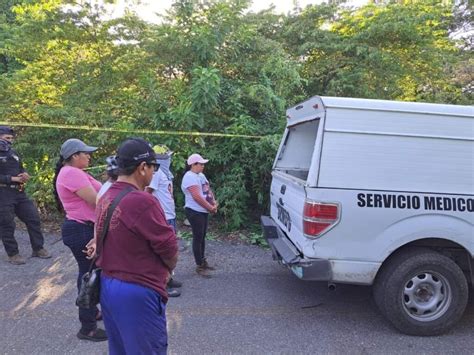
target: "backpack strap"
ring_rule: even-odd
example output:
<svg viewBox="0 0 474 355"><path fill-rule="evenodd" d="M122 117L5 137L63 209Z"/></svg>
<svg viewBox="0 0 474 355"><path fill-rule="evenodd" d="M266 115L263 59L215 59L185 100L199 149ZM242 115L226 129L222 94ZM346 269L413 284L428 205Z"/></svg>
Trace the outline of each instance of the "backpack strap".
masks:
<svg viewBox="0 0 474 355"><path fill-rule="evenodd" d="M93 266L99 255L98 250L99 250L98 246L100 245L100 248L102 250L108 231L110 223L114 211L124 196L135 189L129 186L124 189L115 197L113 201L109 206L106 213L106 217L104 223L101 233L99 241L100 244L96 246L96 253L90 265L89 272L91 271Z"/></svg>

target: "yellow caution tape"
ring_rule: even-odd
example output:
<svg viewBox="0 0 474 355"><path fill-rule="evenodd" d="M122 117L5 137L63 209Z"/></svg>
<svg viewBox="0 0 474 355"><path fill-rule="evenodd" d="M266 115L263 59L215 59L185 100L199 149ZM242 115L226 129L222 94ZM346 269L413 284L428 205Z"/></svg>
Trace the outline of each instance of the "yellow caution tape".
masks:
<svg viewBox="0 0 474 355"><path fill-rule="evenodd" d="M41 128L69 129L74 130L82 130L106 132L117 132L121 133L146 134L168 135L187 136L197 136L220 137L236 138L255 139L261 139L265 136L259 136L236 134L217 133L209 132L172 131L153 130L139 129L133 129L135 130L113 128L82 126L76 126L53 124L36 123L26 122L14 122L0 121L0 125L19 126Z"/></svg>

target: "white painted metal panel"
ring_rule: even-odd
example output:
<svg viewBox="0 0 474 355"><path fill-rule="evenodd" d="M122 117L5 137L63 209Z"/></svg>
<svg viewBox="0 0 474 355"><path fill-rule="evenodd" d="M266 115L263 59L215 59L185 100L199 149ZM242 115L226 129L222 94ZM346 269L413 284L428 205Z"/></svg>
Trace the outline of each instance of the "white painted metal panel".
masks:
<svg viewBox="0 0 474 355"><path fill-rule="evenodd" d="M352 98L330 97L320 97L326 109L331 108L364 109L365 110L390 111L416 113L435 114L440 115L473 117L474 113L474 107L470 106L426 103L395 101L367 99Z"/></svg>
<svg viewBox="0 0 474 355"><path fill-rule="evenodd" d="M373 135L348 133L326 132L324 136L318 186L325 187L380 190L474 194L474 141L464 141L447 139Z"/></svg>
<svg viewBox="0 0 474 355"><path fill-rule="evenodd" d="M338 189L306 188L307 198L319 201L340 203L341 209L341 221L332 229L321 237L314 240L308 240L301 250L306 257L328 259L337 270L333 275L333 281L355 283L372 283L374 275L371 271L375 263L381 263L395 250L402 246L415 240L428 238L447 239L459 244L474 255L474 228L473 197L465 195L431 194L419 193L398 193L387 191L353 190ZM404 206L365 204L360 203L359 195L365 196L364 201L369 201L367 196L376 194L396 196L402 195L411 199L418 198L421 203L417 206L412 204L410 209ZM459 199L464 201L464 206L471 206L461 211L432 209L427 203L425 198L435 199L440 198ZM354 268L353 264L361 262L360 267ZM361 272L366 268L367 274L362 276Z"/></svg>
<svg viewBox="0 0 474 355"><path fill-rule="evenodd" d="M474 140L474 118L465 116L429 114L413 112L408 113L395 111L351 109L339 108L328 108L327 113L328 119L326 120L325 131L355 132L377 134L404 135L412 136L439 137ZM472 110L474 115L474 107Z"/></svg>
<svg viewBox="0 0 474 355"><path fill-rule="evenodd" d="M290 175L282 173L275 170L272 174L270 213L274 220L278 225L290 238L293 243L299 248L301 248L301 244L306 241L303 231L303 211L306 194L304 186L304 181L295 178Z"/></svg>
<svg viewBox="0 0 474 355"><path fill-rule="evenodd" d="M315 96L295 106L290 108L286 111L287 117L287 126L291 126L311 119L320 118L324 117L324 108L320 97Z"/></svg>

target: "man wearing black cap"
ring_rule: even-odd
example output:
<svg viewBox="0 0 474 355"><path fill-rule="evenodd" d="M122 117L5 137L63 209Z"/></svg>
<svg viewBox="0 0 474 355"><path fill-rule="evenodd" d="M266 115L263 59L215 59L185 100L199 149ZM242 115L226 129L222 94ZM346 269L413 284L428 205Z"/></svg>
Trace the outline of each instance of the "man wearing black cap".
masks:
<svg viewBox="0 0 474 355"><path fill-rule="evenodd" d="M38 212L32 201L27 196L24 191L24 184L28 181L29 177L28 173L24 170L20 159L16 151L11 147L14 139L14 131L10 127L4 126L0 126L0 235L10 263L17 265L25 264L25 260L19 253L18 245L14 237L15 225L14 218L16 214L20 220L26 224L31 244L33 250L32 257L47 258L52 257L47 250L43 248L44 240L41 230L40 219Z"/></svg>
<svg viewBox="0 0 474 355"><path fill-rule="evenodd" d="M178 247L174 230L167 224L164 212L156 198L143 190L149 185L154 173L158 168L154 151L145 140L133 137L123 142L117 151L118 179L100 199L96 211L97 235L100 237L108 207L113 199L125 189L132 190L119 203L113 213L108 232L112 238L105 238L96 264L102 268L100 297L105 327L107 331L110 354L166 354L168 343L166 325L166 303L168 298L166 284L177 262Z"/></svg>

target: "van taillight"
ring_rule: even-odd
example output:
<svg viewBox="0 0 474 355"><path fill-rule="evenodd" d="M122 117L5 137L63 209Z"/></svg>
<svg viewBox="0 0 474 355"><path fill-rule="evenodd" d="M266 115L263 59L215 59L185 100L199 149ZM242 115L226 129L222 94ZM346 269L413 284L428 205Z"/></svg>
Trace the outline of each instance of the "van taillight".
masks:
<svg viewBox="0 0 474 355"><path fill-rule="evenodd" d="M340 214L340 205L333 203L325 203L306 200L305 202L303 214L303 226L304 234L308 237L313 238L321 236L322 234L326 232L338 223Z"/></svg>

